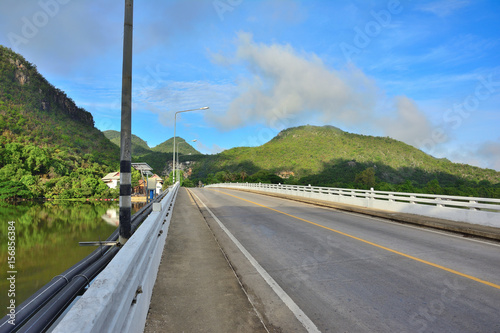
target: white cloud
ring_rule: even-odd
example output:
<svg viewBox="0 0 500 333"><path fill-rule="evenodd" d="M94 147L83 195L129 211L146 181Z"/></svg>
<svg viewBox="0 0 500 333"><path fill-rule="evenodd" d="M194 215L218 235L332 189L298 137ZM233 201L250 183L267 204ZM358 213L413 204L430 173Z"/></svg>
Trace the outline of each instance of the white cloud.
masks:
<svg viewBox="0 0 500 333"><path fill-rule="evenodd" d="M441 17L448 16L452 14L456 11L460 9L469 5L471 0L440 0L438 1L433 1L429 3L425 4L420 4L417 8L422 11L429 12L436 15Z"/></svg>
<svg viewBox="0 0 500 333"><path fill-rule="evenodd" d="M494 169L500 172L500 140L497 142L489 141L482 144L480 146L477 150L475 155L476 155L478 159L482 161L485 167Z"/></svg>
<svg viewBox="0 0 500 333"><path fill-rule="evenodd" d="M432 137L433 127L427 117L418 107L415 102L404 96L400 96L395 99L395 104L396 114L392 117L387 117L379 120L379 125L383 128L385 133L389 136L407 143L419 148L422 146L423 142Z"/></svg>
<svg viewBox="0 0 500 333"><path fill-rule="evenodd" d="M470 142L457 147L456 145L451 142L440 147L440 150L437 155L441 157L445 157L457 163L463 163L484 168L493 169L500 172L500 138L496 141L486 141L479 143L474 143Z"/></svg>
<svg viewBox="0 0 500 333"><path fill-rule="evenodd" d="M134 99L139 109L149 111L153 113L158 114L160 122L165 126L172 126L175 112L183 110L200 108L206 106L210 106L209 110L203 112L204 117L209 117L209 114L214 113L226 108L234 94L235 87L231 84L223 82L219 83L214 83L203 81L186 82L180 81L158 81L155 85L149 86L144 86L134 91Z"/></svg>
<svg viewBox="0 0 500 333"><path fill-rule="evenodd" d="M352 67L342 71L327 68L315 54L300 54L288 45L267 45L254 43L250 34L239 33L237 43L237 50L235 58L218 56L213 60L222 65L230 65L240 63L244 65L249 75L239 79L239 94L230 104L226 113L214 119L218 124L227 129L236 128L251 123L263 123L270 126L287 119L312 115L318 115L326 122L335 121L344 124L353 124L369 121L376 102L377 88L374 82L357 69Z"/></svg>
<svg viewBox="0 0 500 333"><path fill-rule="evenodd" d="M401 96L394 99L383 96L374 81L358 69L352 66L343 70L330 69L314 54L299 53L288 45L267 45L255 43L250 34L240 33L238 37L236 55L232 57L225 57L219 54L213 60L222 65L233 66L242 63L250 74L239 81L239 94L229 105L227 112L212 118L218 126L228 129L232 129L255 123L265 124L271 128L295 126L318 119L320 123L331 123L338 126L366 128L371 127L374 132L381 131L394 138L418 147L432 135L433 126L424 112L409 97ZM389 99L389 106L382 109L381 104Z"/></svg>
<svg viewBox="0 0 500 333"><path fill-rule="evenodd" d="M226 149L214 144L210 147L206 145L205 145L199 141L196 144L196 149L201 152L205 154L216 154L226 150Z"/></svg>

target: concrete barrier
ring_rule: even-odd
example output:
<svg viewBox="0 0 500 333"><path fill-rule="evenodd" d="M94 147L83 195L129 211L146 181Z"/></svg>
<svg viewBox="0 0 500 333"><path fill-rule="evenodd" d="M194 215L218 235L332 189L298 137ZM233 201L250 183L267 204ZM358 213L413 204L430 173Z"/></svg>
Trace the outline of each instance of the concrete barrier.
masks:
<svg viewBox="0 0 500 333"><path fill-rule="evenodd" d="M219 187L243 189L250 189L267 192L288 195L292 195L338 203L402 213L412 214L493 227L500 228L500 199L453 196L395 192L320 187L291 185L251 183L223 183L210 185L206 187Z"/></svg>
<svg viewBox="0 0 500 333"><path fill-rule="evenodd" d="M147 218L103 271L98 275L89 288L73 306L54 329L54 333L81 332L143 332L155 281L172 214L173 207L179 186L175 184L157 207L158 211L154 210Z"/></svg>

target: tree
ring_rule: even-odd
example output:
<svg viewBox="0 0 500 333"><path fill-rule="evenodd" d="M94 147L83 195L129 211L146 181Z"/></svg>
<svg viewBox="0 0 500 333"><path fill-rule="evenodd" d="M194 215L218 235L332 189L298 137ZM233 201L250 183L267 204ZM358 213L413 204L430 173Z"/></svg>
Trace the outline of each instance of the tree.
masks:
<svg viewBox="0 0 500 333"><path fill-rule="evenodd" d="M39 184L39 176L28 175L24 175L20 180L20 182L24 184L34 196L38 197L42 195L43 191Z"/></svg>
<svg viewBox="0 0 500 333"><path fill-rule="evenodd" d="M413 193L417 192L411 180L406 180L405 183L398 186L398 191L401 192L409 193Z"/></svg>
<svg viewBox="0 0 500 333"><path fill-rule="evenodd" d="M215 174L214 179L215 182L220 183L226 182L227 178L227 172L225 171L220 171Z"/></svg>
<svg viewBox="0 0 500 333"><path fill-rule="evenodd" d="M131 176L131 184L132 188L139 186L139 180L143 179L142 178L140 171L135 169L132 169Z"/></svg>
<svg viewBox="0 0 500 333"><path fill-rule="evenodd" d="M4 181L0 183L0 200L20 198L31 198L32 194L26 186L22 182L18 181Z"/></svg>
<svg viewBox="0 0 500 333"><path fill-rule="evenodd" d="M355 183L360 186L368 189L371 188L375 187L376 181L375 176L375 172L373 167L370 167L355 176Z"/></svg>
<svg viewBox="0 0 500 333"><path fill-rule="evenodd" d="M280 177L266 170L261 170L249 177L249 178L251 182L255 182L268 183L274 184L283 183L283 179Z"/></svg>
<svg viewBox="0 0 500 333"><path fill-rule="evenodd" d="M195 185L195 184L191 179L187 178L183 181L183 186L186 187L194 187Z"/></svg>
<svg viewBox="0 0 500 333"><path fill-rule="evenodd" d="M0 169L0 181L4 180L7 181L19 181L23 176L31 174L29 172L24 169L22 165L16 164L7 164L7 165Z"/></svg>
<svg viewBox="0 0 500 333"><path fill-rule="evenodd" d="M50 161L49 157L46 151L36 146L30 145L24 147L23 152L25 159L25 164L27 169L33 173L44 173L48 168Z"/></svg>
<svg viewBox="0 0 500 333"><path fill-rule="evenodd" d="M246 177L247 177L247 173L245 171L241 171L240 174L240 175L242 182L244 182Z"/></svg>
<svg viewBox="0 0 500 333"><path fill-rule="evenodd" d="M442 189L437 179L436 179L429 181L425 187L424 191L428 194L442 194Z"/></svg>

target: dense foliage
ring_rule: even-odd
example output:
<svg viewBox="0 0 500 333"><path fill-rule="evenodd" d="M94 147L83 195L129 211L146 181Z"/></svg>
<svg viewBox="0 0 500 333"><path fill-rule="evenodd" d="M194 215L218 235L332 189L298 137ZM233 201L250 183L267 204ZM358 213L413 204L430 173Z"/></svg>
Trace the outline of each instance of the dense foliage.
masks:
<svg viewBox="0 0 500 333"><path fill-rule="evenodd" d="M71 198L101 196L117 196L100 179L107 173L118 169L119 149L114 145L98 130L94 126L92 115L79 107L63 92L53 86L38 73L35 66L26 61L23 57L0 45L0 199L15 198L50 197Z"/></svg>

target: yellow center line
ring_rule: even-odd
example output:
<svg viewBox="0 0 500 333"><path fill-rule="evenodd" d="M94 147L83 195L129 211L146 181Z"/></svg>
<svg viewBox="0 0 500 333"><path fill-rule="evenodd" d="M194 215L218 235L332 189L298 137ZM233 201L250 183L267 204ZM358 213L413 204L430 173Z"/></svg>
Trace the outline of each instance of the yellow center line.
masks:
<svg viewBox="0 0 500 333"><path fill-rule="evenodd" d="M186 188L186 190L189 196L190 200L193 205L197 205L196 204L193 198L190 190Z"/></svg>
<svg viewBox="0 0 500 333"><path fill-rule="evenodd" d="M210 190L233 197L276 212L299 220L345 236L376 247L390 252L428 265L469 279L492 287L500 290L500 285L489 282L467 274L462 273L458 271L412 256L386 247L349 234L343 232L338 230L327 227L322 225L278 210L243 198L224 192L217 190L210 189Z"/></svg>

